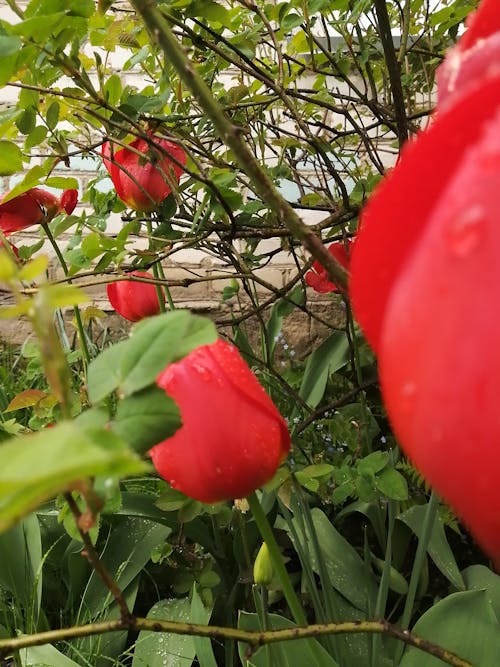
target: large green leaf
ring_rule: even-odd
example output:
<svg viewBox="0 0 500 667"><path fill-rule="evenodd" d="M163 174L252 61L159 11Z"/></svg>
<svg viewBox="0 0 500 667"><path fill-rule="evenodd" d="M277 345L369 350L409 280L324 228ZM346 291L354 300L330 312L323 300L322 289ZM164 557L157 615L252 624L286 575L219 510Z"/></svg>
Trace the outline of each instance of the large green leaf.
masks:
<svg viewBox="0 0 500 667"><path fill-rule="evenodd" d="M0 532L7 529L24 516L47 500L68 489L78 480L92 476L100 475L123 476L147 471L150 467L130 451L119 437L109 431L95 429L83 430L71 422L62 422L53 428L44 430L34 434L20 436L11 439L0 446Z"/></svg>
<svg viewBox="0 0 500 667"><path fill-rule="evenodd" d="M40 568L41 570L42 554L40 528L38 520L35 515L29 515L21 522L0 535L0 586L10 592L25 608L31 616L31 622L35 625L40 607L42 582Z"/></svg>
<svg viewBox="0 0 500 667"><path fill-rule="evenodd" d="M486 591L487 597L492 607L500 624L500 576L494 573L492 570L485 566L477 564L469 567L462 571L462 574L467 590L482 590Z"/></svg>
<svg viewBox="0 0 500 667"><path fill-rule="evenodd" d="M194 642L192 637L188 635L179 635L141 631L137 640L133 658L132 667L191 667L196 653ZM189 623L191 619L190 602L186 597L182 599L165 599L155 604L150 610L147 618L168 620Z"/></svg>
<svg viewBox="0 0 500 667"><path fill-rule="evenodd" d="M22 667L79 667L77 663L67 657L53 646L49 645L43 645L22 649L19 654Z"/></svg>
<svg viewBox="0 0 500 667"><path fill-rule="evenodd" d="M174 434L181 423L179 410L175 402L161 389L155 386L151 386L119 402L113 424L113 430L138 453L144 453L157 444Z"/></svg>
<svg viewBox="0 0 500 667"><path fill-rule="evenodd" d="M193 640L197 659L200 667L217 667L217 663L214 654L210 638L197 637L193 636ZM193 586L191 597L191 622L196 623L208 623L212 612L212 609L205 606L198 592L198 584Z"/></svg>
<svg viewBox="0 0 500 667"><path fill-rule="evenodd" d="M271 665L278 665L282 667L339 667L337 663L319 643L316 639L311 638L277 643L262 647L253 654L249 660L244 657L248 646L242 642L238 645L241 662L244 667L267 667ZM238 627L244 630L253 631L262 630L259 619L257 614L240 612ZM290 629L296 627L290 620L276 614L268 614L269 629Z"/></svg>
<svg viewBox="0 0 500 667"><path fill-rule="evenodd" d="M298 305L303 305L305 298L305 293L302 285L298 283L286 298L279 299L272 307L268 321L266 325L266 332L267 344L270 355L272 356L276 346L278 334L281 330L284 318L292 313Z"/></svg>
<svg viewBox="0 0 500 667"><path fill-rule="evenodd" d="M349 543L333 526L326 515L317 508L311 510L312 518L325 568L329 575L331 585L353 605L358 609L367 612L373 608L376 595L376 588L375 581L371 578L363 561L355 550ZM304 544L306 550L310 553L312 566L315 571L319 571L314 550L309 544ZM300 525L296 517L294 520L298 534L301 534ZM308 535L308 542L312 538Z"/></svg>
<svg viewBox="0 0 500 667"><path fill-rule="evenodd" d="M19 147L11 141L1 140L0 143L0 176L7 176L23 170L22 154Z"/></svg>
<svg viewBox="0 0 500 667"><path fill-rule="evenodd" d="M441 518L437 515L434 521L432 533L429 542L427 550L429 555L443 575L459 590L464 590L465 586L454 556L448 543ZM423 529L427 505L415 505L408 510L397 517L400 521L405 523L414 533L419 539Z"/></svg>
<svg viewBox="0 0 500 667"><path fill-rule="evenodd" d="M122 360L121 369L122 380L120 384L120 388L126 396L140 390L154 382L160 371L170 363L182 358L192 350L202 345L215 342L217 334L214 324L207 318L196 316L185 310L178 310L144 320L134 327L133 334L127 343L127 351Z"/></svg>
<svg viewBox="0 0 500 667"><path fill-rule="evenodd" d="M115 579L122 590L127 588L150 560L153 549L160 544L164 542L171 532L170 528L154 522L134 517L120 517L113 526L100 557L105 566ZM81 612L87 618L94 619L100 616L107 607L113 603L113 599L97 573L93 572L86 587L81 603Z"/></svg>
<svg viewBox="0 0 500 667"><path fill-rule="evenodd" d="M344 332L340 331L336 331L311 353L307 361L299 392L300 395L309 406L313 408L317 406L323 397L329 376L344 366L347 361L348 341Z"/></svg>
<svg viewBox="0 0 500 667"><path fill-rule="evenodd" d="M498 667L500 652L500 627L486 592L475 590L455 593L442 600L429 609L418 621L413 628L414 633L455 653L478 667ZM405 652L399 667L442 667L442 661L415 648L409 648Z"/></svg>
<svg viewBox="0 0 500 667"><path fill-rule="evenodd" d="M88 367L87 382L87 388L89 399L94 404L100 401L115 390L119 385L121 378L121 361L127 350L127 341L122 341L106 349L97 356Z"/></svg>
<svg viewBox="0 0 500 667"><path fill-rule="evenodd" d="M214 342L217 338L215 327L209 319L193 315L183 309L145 319L133 327L131 337L109 348L102 353L90 364L88 372L88 392L91 402L96 403L118 388L123 396L128 396L143 389L154 382L159 373L170 363L180 359L197 347Z"/></svg>

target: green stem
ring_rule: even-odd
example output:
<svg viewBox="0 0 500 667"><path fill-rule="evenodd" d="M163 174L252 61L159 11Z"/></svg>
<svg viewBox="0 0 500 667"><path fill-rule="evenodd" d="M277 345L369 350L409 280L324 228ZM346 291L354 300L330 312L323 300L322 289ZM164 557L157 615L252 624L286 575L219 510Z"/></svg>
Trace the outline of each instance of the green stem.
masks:
<svg viewBox="0 0 500 667"><path fill-rule="evenodd" d="M409 627L420 576L426 555L428 545L431 537L435 519L437 514L438 504L439 501L437 496L433 491L430 496L425 515L421 534L419 539L404 608L400 623L400 627L405 631ZM403 647L398 645L393 663L395 666L399 665L403 651Z"/></svg>
<svg viewBox="0 0 500 667"><path fill-rule="evenodd" d="M375 608L375 618L384 618L388 594L390 573L392 564L392 538L395 522L395 501L389 499L388 506L388 526L384 565L379 586ZM373 635L372 639L371 656L371 661L372 667L375 665L380 653L381 641L380 635Z"/></svg>
<svg viewBox="0 0 500 667"><path fill-rule="evenodd" d="M163 267L161 263L155 263L153 267L157 269L158 276L157 277L162 280L164 284L163 287L170 310L172 311L176 309L174 302L172 298L170 290L166 282L166 278Z"/></svg>
<svg viewBox="0 0 500 667"><path fill-rule="evenodd" d="M90 355L87 343L86 335L83 324L79 307L75 304L73 307L82 354L84 359L85 367L89 366L90 360ZM49 227L48 223L42 223L42 227L55 252L65 276L68 277L69 272L68 267L56 241ZM68 279L68 283L72 283L71 279Z"/></svg>
<svg viewBox="0 0 500 667"><path fill-rule="evenodd" d="M161 286L157 284L155 287L159 304L160 312L162 313L166 312L165 304L164 299L164 293ZM146 219L146 223L149 240L149 246L151 249L152 237L153 233L152 228L152 224L151 215L149 214ZM156 279L162 279L162 276L160 274L158 261L153 264L153 274Z"/></svg>
<svg viewBox="0 0 500 667"><path fill-rule="evenodd" d="M273 565L275 571L278 577L286 600L294 618L297 624L301 626L307 626L307 620L303 609L296 594L285 566L281 552L277 543L272 529L262 508L255 492L253 492L247 498L251 511L262 538L266 542Z"/></svg>

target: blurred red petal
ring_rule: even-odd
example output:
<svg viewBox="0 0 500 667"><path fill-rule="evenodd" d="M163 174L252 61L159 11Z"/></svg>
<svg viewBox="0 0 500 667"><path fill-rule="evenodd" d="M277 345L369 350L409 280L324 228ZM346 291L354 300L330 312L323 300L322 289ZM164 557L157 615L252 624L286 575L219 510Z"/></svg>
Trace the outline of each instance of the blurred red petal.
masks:
<svg viewBox="0 0 500 667"><path fill-rule="evenodd" d="M474 46L478 41L486 38L494 34L495 32L500 31L500 8L498 0L482 0L477 10L469 15L466 21L467 30L458 42L460 49L464 51Z"/></svg>
<svg viewBox="0 0 500 667"><path fill-rule="evenodd" d="M500 301L500 227L498 217L498 188L500 181L500 110L486 120L483 113L479 137L475 131L473 146L469 142L448 182L440 187L439 200L433 200L434 208L412 255L408 253L387 302L379 353L381 379L385 403L396 434L405 452L437 491L463 519L484 549L497 560L500 555L500 418L498 380L500 372L498 305ZM464 129L464 139L471 129ZM428 172L425 180L433 178Z"/></svg>
<svg viewBox="0 0 500 667"><path fill-rule="evenodd" d="M404 147L399 163L377 189L363 212L360 227L351 255L350 293L355 314L370 344L377 352L387 302L396 279L410 258L427 226L434 208L468 152L482 134L485 123L493 117L500 104L500 77L494 77L461 98L460 103L439 114L432 125Z"/></svg>
<svg viewBox="0 0 500 667"><path fill-rule="evenodd" d="M438 111L442 111L446 105L454 104L473 87L483 85L486 78L498 76L500 72L500 31L489 37L478 41L474 47L464 52L458 46L448 52L444 61L437 71L436 77L438 92Z"/></svg>

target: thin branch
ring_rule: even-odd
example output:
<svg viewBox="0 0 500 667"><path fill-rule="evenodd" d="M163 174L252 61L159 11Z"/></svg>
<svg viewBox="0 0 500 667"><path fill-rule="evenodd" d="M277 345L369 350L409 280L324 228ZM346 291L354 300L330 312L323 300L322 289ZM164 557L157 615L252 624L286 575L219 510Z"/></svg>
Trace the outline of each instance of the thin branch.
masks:
<svg viewBox="0 0 500 667"><path fill-rule="evenodd" d="M129 617L129 619L101 622L21 636L16 638L0 640L0 656L6 656L23 648L42 645L75 638L104 634L121 630L160 632L182 635L198 636L213 639L238 641L249 645L251 652L266 644L327 635L356 634L386 634L437 658L454 667L475 667L454 653L408 631L402 630L384 620L374 621L356 621L340 623L327 623L310 625L306 627L296 627L282 630L262 631L247 631L228 627L212 626L190 623L183 623L166 620Z"/></svg>
<svg viewBox="0 0 500 667"><path fill-rule="evenodd" d="M387 9L386 0L374 0L374 4L378 21L380 38L382 43L383 49L391 86L399 146L401 147L408 138L408 128L404 98L401 81L400 66L398 62L394 46L389 17Z"/></svg>

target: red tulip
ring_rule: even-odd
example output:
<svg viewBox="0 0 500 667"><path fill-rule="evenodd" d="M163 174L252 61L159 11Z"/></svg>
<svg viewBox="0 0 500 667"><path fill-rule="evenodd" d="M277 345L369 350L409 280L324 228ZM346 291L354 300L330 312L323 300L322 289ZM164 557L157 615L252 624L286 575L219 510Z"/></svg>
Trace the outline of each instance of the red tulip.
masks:
<svg viewBox="0 0 500 667"><path fill-rule="evenodd" d="M33 225L47 222L60 213L65 212L70 215L75 208L78 198L78 190L65 190L60 199L51 193L38 188L33 188L4 203L0 203L0 230L7 235L24 229Z"/></svg>
<svg viewBox="0 0 500 667"><path fill-rule="evenodd" d="M466 524L483 548L500 567L500 414L498 408L498 382L500 359L496 351L500 337L500 320L496 316L496 305L500 299L500 227L498 223L498 184L500 180L500 53L495 67L473 84L465 84L455 102L439 108L435 122L406 147L397 166L368 203L352 253L350 290L355 313L378 356L384 402L399 442L410 459ZM494 6L488 0L477 11L480 18ZM488 35L477 33L478 45Z"/></svg>
<svg viewBox="0 0 500 667"><path fill-rule="evenodd" d="M312 269L305 274L305 283L319 293L342 292L342 289L337 287L334 283L330 281L327 275L326 269L316 260L312 265ZM348 239L347 244L343 241L339 241L332 244L327 248L330 253L343 267L347 269L349 265L350 246L352 242Z"/></svg>
<svg viewBox="0 0 500 667"><path fill-rule="evenodd" d="M286 423L271 400L241 357L236 347L220 339L213 344L197 348L179 362L170 365L158 376L157 383L179 406L183 424L172 437L155 446L150 452L153 463L161 476L181 492L202 502L209 503L243 497L270 480L289 451L290 439Z"/></svg>
<svg viewBox="0 0 500 667"><path fill-rule="evenodd" d="M143 139L136 139L129 144L130 148L122 148L117 145L113 146L109 140L102 145L103 162L110 176L119 197L127 206L135 210L144 212L153 211L171 192L173 182L178 182L183 170L181 165L185 165L187 158L185 152L177 144L162 138L150 135L153 144Z"/></svg>
<svg viewBox="0 0 500 667"><path fill-rule="evenodd" d="M460 99L460 103L440 112L431 126L414 140L405 145L398 163L389 176L383 180L370 199L362 214L360 227L351 252L349 291L356 316L374 350L378 351L385 310L393 286L402 269L418 245L429 222L436 203L442 195L455 170L468 150L479 138L486 124L492 120L500 103L500 77L488 79L481 88L476 88Z"/></svg>
<svg viewBox="0 0 500 667"><path fill-rule="evenodd" d="M108 298L112 306L121 316L130 321L135 322L140 320L146 317L155 315L160 312L160 307L157 290L154 284L136 281L126 280L121 280L107 285L107 292ZM153 279L154 277L150 272L133 271L128 275Z"/></svg>
<svg viewBox="0 0 500 667"><path fill-rule="evenodd" d="M477 11L469 16L467 21L468 29L454 48L448 52L444 61L437 71L438 97L438 110L447 105L456 103L462 94L472 87L482 85L486 77L498 75L500 68L500 8L497 0L483 0Z"/></svg>

